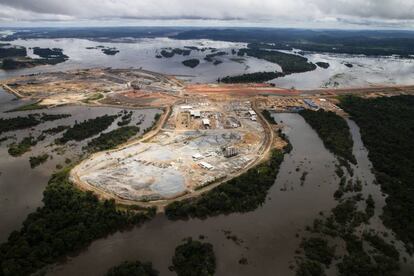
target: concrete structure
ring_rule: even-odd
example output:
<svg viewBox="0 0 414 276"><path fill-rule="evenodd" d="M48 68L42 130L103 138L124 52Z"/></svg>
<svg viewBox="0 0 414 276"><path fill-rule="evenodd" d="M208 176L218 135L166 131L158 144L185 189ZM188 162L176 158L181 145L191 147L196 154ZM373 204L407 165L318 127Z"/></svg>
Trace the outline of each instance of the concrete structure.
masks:
<svg viewBox="0 0 414 276"><path fill-rule="evenodd" d="M193 155L192 154L192 158L197 161L198 160L200 160L204 158L204 156L199 153L197 153Z"/></svg>
<svg viewBox="0 0 414 276"><path fill-rule="evenodd" d="M234 147L229 147L225 149L224 156L228 158L235 156L238 154L238 150Z"/></svg>
<svg viewBox="0 0 414 276"><path fill-rule="evenodd" d="M194 110L193 115L195 118L200 118L201 116L201 114L199 110Z"/></svg>
<svg viewBox="0 0 414 276"><path fill-rule="evenodd" d="M152 138L143 142L137 142L126 147L104 153L97 153L77 166L76 175L81 183L92 186L108 194L124 199L135 201L154 201L164 199L170 199L187 194L193 193L202 187L213 184L239 172L256 160L265 140L266 134L262 125L258 122L251 121L250 116L245 116L251 108L251 104L229 101L210 101L197 99L181 105L173 106L171 112L160 131ZM190 116L191 112L196 115L195 111L200 111L201 119ZM232 128L232 124L239 127Z"/></svg>
<svg viewBox="0 0 414 276"><path fill-rule="evenodd" d="M317 104L311 100L309 99L303 99L304 103L308 105L310 108L317 109L319 108Z"/></svg>
<svg viewBox="0 0 414 276"><path fill-rule="evenodd" d="M185 105L181 106L181 109L185 110L189 110L193 108L192 106L188 105Z"/></svg>
<svg viewBox="0 0 414 276"><path fill-rule="evenodd" d="M199 163L200 166L205 169L210 170L214 169L214 167L210 164L206 162L203 161Z"/></svg>
<svg viewBox="0 0 414 276"><path fill-rule="evenodd" d="M208 127L211 125L210 124L210 120L208 119L202 119L202 122L205 127L209 126Z"/></svg>

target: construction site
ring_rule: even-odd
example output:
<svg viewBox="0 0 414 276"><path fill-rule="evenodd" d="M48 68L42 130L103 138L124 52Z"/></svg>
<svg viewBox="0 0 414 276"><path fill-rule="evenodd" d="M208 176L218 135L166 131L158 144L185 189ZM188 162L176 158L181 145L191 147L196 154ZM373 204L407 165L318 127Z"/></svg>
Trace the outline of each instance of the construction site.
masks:
<svg viewBox="0 0 414 276"><path fill-rule="evenodd" d="M365 97L389 96L400 94L413 94L414 87L385 87L353 89L338 89L306 90L282 89L269 84L187 84L173 76L169 76L140 69L106 69L88 69L65 72L46 73L31 75L5 80L0 83L5 89L19 97L37 100L37 104L49 107L66 104L111 105L125 108L132 107L162 107L164 112L156 126L144 136L128 143L117 149L96 153L84 160L71 171L71 181L83 190L92 190L102 198L112 198L123 204L139 204L145 206L164 206L173 200L178 200L198 195L244 172L267 158L269 152L273 147L282 148L286 143L274 133L281 125L271 125L263 118L262 111L267 110L275 112L298 112L304 109L318 110L322 109L335 112L343 116L347 116L337 105L337 95L356 94Z"/></svg>
<svg viewBox="0 0 414 276"><path fill-rule="evenodd" d="M197 98L174 106L170 115L163 128L152 138L115 151L99 153L88 159L75 168L72 174L82 182L100 189L121 199L135 201L151 201L175 198L186 194L190 194L208 185L228 179L254 164L261 156L265 148L265 131L249 101L216 102L205 98Z"/></svg>
<svg viewBox="0 0 414 276"><path fill-rule="evenodd" d="M183 88L183 84L173 77L153 72L140 69L123 69L101 68L95 68L61 72L52 72L26 75L6 80L0 81L0 85L7 91L11 92L20 98L31 99L37 101L39 105L49 106L54 106L72 104L98 103L105 104L121 104L128 105L127 98L136 98L132 104L136 106L147 106L151 105L151 99L157 99L165 97L170 101L174 96L179 95ZM156 102L155 105L160 106L160 102ZM142 103L138 99L144 99Z"/></svg>

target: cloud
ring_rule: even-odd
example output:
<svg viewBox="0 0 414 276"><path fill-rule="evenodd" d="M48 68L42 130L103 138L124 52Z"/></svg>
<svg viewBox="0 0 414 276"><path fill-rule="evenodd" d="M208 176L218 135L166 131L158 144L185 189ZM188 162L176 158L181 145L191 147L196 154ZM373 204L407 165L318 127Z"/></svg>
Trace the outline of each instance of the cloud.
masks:
<svg viewBox="0 0 414 276"><path fill-rule="evenodd" d="M177 19L231 20L270 22L342 22L346 21L359 22L364 22L368 21L386 23L399 21L410 24L414 21L414 0L408 0L207 0L84 0L0 0L0 21L34 21L51 20L55 21L96 20L129 19L168 20Z"/></svg>

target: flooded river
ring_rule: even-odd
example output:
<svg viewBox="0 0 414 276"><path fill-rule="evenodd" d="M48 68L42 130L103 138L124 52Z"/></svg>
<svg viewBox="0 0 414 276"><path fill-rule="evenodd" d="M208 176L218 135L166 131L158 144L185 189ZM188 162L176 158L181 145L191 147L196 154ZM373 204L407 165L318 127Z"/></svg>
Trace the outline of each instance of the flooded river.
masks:
<svg viewBox="0 0 414 276"><path fill-rule="evenodd" d="M288 267L294 260L294 252L301 240L296 234L301 235L305 226L310 224L320 211L329 210L336 204L332 196L337 187L338 180L334 172L335 157L326 150L317 135L298 114L278 114L277 121L282 120L286 125L285 129L293 146L293 151L286 156L275 184L271 189L265 204L254 212L215 217L204 220L195 219L173 222L168 220L161 214L151 221L130 231L115 234L95 242L86 250L75 257L69 259L67 263L59 265L50 272L51 275L74 275L80 272L89 275L102 275L108 268L125 260L153 261L154 267L164 275L176 275L168 270L175 248L183 238L190 237L196 238L200 235L206 236L206 240L213 244L217 259L217 275L295 275ZM227 238L223 231L229 231L240 239L239 244ZM243 257L247 258L248 264L243 266L237 262ZM301 184L300 178L304 171L308 172L305 182Z"/></svg>
<svg viewBox="0 0 414 276"><path fill-rule="evenodd" d="M51 146L55 138L60 137L61 133L56 135L47 135L46 139L41 141L28 152L18 157L13 157L8 154L8 145L13 142L19 142L25 137L29 136L29 133L36 137L44 130L61 125L72 125L77 121L79 122L107 114L112 115L124 109L104 107L66 106L47 110L38 110L22 112L1 113L1 118L24 116L31 113L38 113L45 112L49 114L71 114L71 117L49 122L42 123L29 130L26 129L2 134L1 137L8 136L15 136L0 144L0 225L0 242L5 242L11 231L20 229L21 224L28 214L34 211L38 207L42 205L43 192L52 172L56 170L56 165L60 164L65 167L65 160L68 158L75 162L82 153L82 147L95 137L95 136L80 142L69 142L65 148L64 152L52 152L59 147ZM145 115L145 119L140 126L141 132L152 124L155 114L162 111L157 109L147 109L143 110L134 110L133 120L131 124L134 125L141 114ZM13 100L13 96L0 91L0 103L1 111L7 110L26 103ZM46 153L52 156L47 162L33 169L30 168L29 157L38 155ZM117 128L116 120L104 133Z"/></svg>
<svg viewBox="0 0 414 276"><path fill-rule="evenodd" d="M186 221L170 221L162 214L142 226L123 232L119 232L94 242L85 250L50 268L48 275L102 275L111 267L125 260L151 261L156 269L163 275L176 275L168 270L175 248L184 238L191 237L196 239L201 235L205 236L205 240L213 244L217 260L217 275L295 275L295 271L288 267L295 264L295 252L306 232L305 227L313 222L322 212L326 213L336 205L333 194L338 187L339 180L334 171L336 159L325 147L315 131L298 114L274 114L276 121L284 126L284 130L293 146L292 152L286 155L275 183L269 192L266 202L255 211L243 214L224 215L203 220L193 219ZM42 194L52 171L67 158L76 159L87 140L80 144L72 143L66 152L61 155L53 153L53 159L34 169L29 167L28 157L45 152L50 153L49 145L55 137L49 137L44 141L40 142L31 152L17 158L8 155L7 146L12 140L4 141L0 147L0 217L1 225L0 239L3 243L13 230L18 230L26 216L42 204ZM353 121L347 120L354 139L354 153L359 164L354 167L355 177L367 184L363 190L364 196L372 194L376 202L376 214L370 224L381 231L388 231L382 225L379 215L384 204L384 198L378 186L372 184L374 177L371 172L371 164L361 140L359 129ZM53 122L47 122L39 125L31 130L34 136L38 135L42 130L59 125L68 124L106 114L116 114L120 109L103 107L96 108L68 106L46 111L53 114L70 113L72 117ZM135 114L146 114L146 119L141 127L143 129L150 125L153 117L159 110L136 110ZM403 264L401 275L413 275L414 269L413 258L408 258L408 264ZM15 106L21 103L0 92L0 99L7 105ZM17 141L28 135L27 130L15 131ZM36 112L2 113L3 117ZM249 264L239 264L239 260L245 256ZM226 238L229 234L237 236L236 241ZM335 276L335 270L331 269L327 274ZM115 123L105 131L109 131L117 126ZM305 171L307 174L305 180L300 180Z"/></svg>
<svg viewBox="0 0 414 276"><path fill-rule="evenodd" d="M61 48L70 59L66 62L51 66L40 66L33 68L6 71L0 70L0 78L4 78L48 71L59 71L98 67L128 68L132 67L136 68L140 67L157 72L179 76L184 79L193 82L216 82L217 79L230 75L268 71L281 71L281 67L277 64L260 59L245 56L241 57L236 54L237 50L246 47L247 43L240 43L206 40L180 40L165 38L138 39L131 42L98 42L85 39L63 38L59 39L32 39L11 41L11 44L25 46L28 50L28 55L34 57L32 47ZM280 87L302 89L314 89L328 87L359 87L381 85L403 85L414 84L414 59L405 59L397 57L370 57L359 55L355 55L320 53L303 53L312 62L326 62L330 64L329 69L318 68L313 71L298 74L294 74L271 81ZM156 58L163 48L183 48L187 46L202 48L213 48L217 50L197 51L193 50L189 56L176 55L171 58ZM106 55L99 49L90 49L99 46L114 47L121 51L115 55ZM226 55L214 57L223 63L217 64L204 60L207 54L212 54L225 51ZM201 62L196 68L190 68L183 65L182 61L195 58Z"/></svg>

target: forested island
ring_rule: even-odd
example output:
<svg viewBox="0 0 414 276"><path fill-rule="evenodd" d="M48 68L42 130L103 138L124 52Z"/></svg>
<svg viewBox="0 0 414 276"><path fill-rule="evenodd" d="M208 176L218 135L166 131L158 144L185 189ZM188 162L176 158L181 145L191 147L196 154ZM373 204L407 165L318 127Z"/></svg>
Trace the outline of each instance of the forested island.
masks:
<svg viewBox="0 0 414 276"><path fill-rule="evenodd" d="M31 168L34 168L38 166L47 161L47 159L50 157L47 153L36 156L31 156L29 159L30 164Z"/></svg>
<svg viewBox="0 0 414 276"><path fill-rule="evenodd" d="M414 96L403 96L383 97L372 99L364 99L352 96L341 98L341 107L351 115L361 129L361 134L364 144L369 149L369 157L374 167L374 171L378 182L381 186L383 192L387 194L386 203L382 217L384 224L392 229L397 235L401 239L405 242L406 246L410 253L414 253L414 232L410 230L414 228L414 222L411 217L414 212L414 190L412 186L412 181L414 178L414 101Z"/></svg>
<svg viewBox="0 0 414 276"><path fill-rule="evenodd" d="M105 276L158 276L159 272L152 267L152 263L148 262L149 263L143 263L139 261L129 262L131 261L126 261L121 264L110 269L108 271Z"/></svg>
<svg viewBox="0 0 414 276"><path fill-rule="evenodd" d="M10 234L8 241L0 246L0 264L3 275L29 275L47 265L55 262L65 255L85 247L92 241L120 229L139 224L151 218L156 214L154 209L138 212L118 210L113 200L99 200L96 195L91 192L84 192L75 188L68 178L69 168L53 175L46 188L43 200L44 206L39 208L26 218L20 231L15 231Z"/></svg>
<svg viewBox="0 0 414 276"><path fill-rule="evenodd" d="M241 56L247 55L253 57L266 60L273 63L277 63L282 69L283 73L288 74L299 73L316 70L316 65L308 61L308 59L304 57L297 55L293 54L289 54L274 50L272 51L265 50L258 48L246 48L239 50L238 55Z"/></svg>
<svg viewBox="0 0 414 276"><path fill-rule="evenodd" d="M52 48L54 49L46 48L34 47L32 52L41 58L32 58L27 56L27 51L25 47L17 46L12 46L8 44L0 44L0 51L1 69L6 70L10 70L34 67L40 65L45 65L50 64L52 65L64 62L70 58L63 54L63 50L58 48Z"/></svg>
<svg viewBox="0 0 414 276"><path fill-rule="evenodd" d="M253 73L249 73L240 75L232 76L227 76L222 78L218 80L219 82L228 83L260 83L269 81L274 79L277 78L285 76L285 74L281 72L257 72Z"/></svg>
<svg viewBox="0 0 414 276"><path fill-rule="evenodd" d="M27 50L25 47L21 46L12 45L8 43L0 43L0 59L12 57L23 57L27 56Z"/></svg>
<svg viewBox="0 0 414 276"><path fill-rule="evenodd" d="M162 49L159 56L156 56L160 58L162 57L167 58L171 58L175 55L189 56L190 54L192 49L182 49L178 48L170 49L172 48L168 48L166 49Z"/></svg>
<svg viewBox="0 0 414 276"><path fill-rule="evenodd" d="M68 129L66 131L61 138L57 139L56 142L60 144L64 144L69 141L73 140L76 141L80 141L98 134L102 131L108 128L118 116L116 115L104 115L96 118L87 120L80 123L75 123L75 125Z"/></svg>
<svg viewBox="0 0 414 276"><path fill-rule="evenodd" d="M350 162L355 164L356 160L352 152L353 148L353 142L349 127L345 120L341 117L335 113L330 111L325 111L322 109L315 111L305 109L299 112L299 113L313 129L317 132L324 144L328 149L339 157L344 159Z"/></svg>
<svg viewBox="0 0 414 276"><path fill-rule="evenodd" d="M106 55L115 55L120 52L117 48L113 47L111 48L104 48L100 50Z"/></svg>
<svg viewBox="0 0 414 276"><path fill-rule="evenodd" d="M52 121L61 119L66 118L72 116L69 114L49 114L43 113L41 114L30 114L24 117L22 116L15 117L4 119L0 117L0 134L5 132L19 130L33 127L38 125L46 121Z"/></svg>
<svg viewBox="0 0 414 276"><path fill-rule="evenodd" d="M216 267L216 260L212 245L209 243L205 243L188 238L184 244L178 246L175 250L175 254L172 260L173 265L171 266L171 270L175 271L178 276L209 276L214 275Z"/></svg>
<svg viewBox="0 0 414 276"><path fill-rule="evenodd" d="M126 142L132 137L136 135L140 131L139 127L133 126L125 126L114 130L107 133L101 133L98 137L91 140L84 149L90 152L95 152L102 151L114 148L117 146Z"/></svg>
<svg viewBox="0 0 414 276"><path fill-rule="evenodd" d="M319 67L323 68L324 69L328 69L330 66L330 64L326 62L316 62L315 64Z"/></svg>
<svg viewBox="0 0 414 276"><path fill-rule="evenodd" d="M182 62L182 64L188 67L193 68L197 67L199 65L200 61L197 59L188 59L190 60L186 60Z"/></svg>

